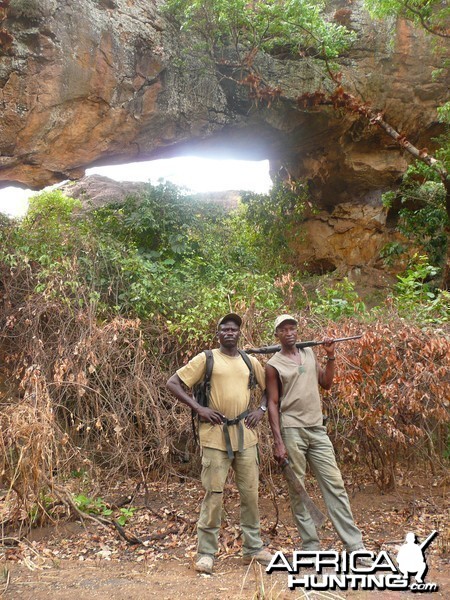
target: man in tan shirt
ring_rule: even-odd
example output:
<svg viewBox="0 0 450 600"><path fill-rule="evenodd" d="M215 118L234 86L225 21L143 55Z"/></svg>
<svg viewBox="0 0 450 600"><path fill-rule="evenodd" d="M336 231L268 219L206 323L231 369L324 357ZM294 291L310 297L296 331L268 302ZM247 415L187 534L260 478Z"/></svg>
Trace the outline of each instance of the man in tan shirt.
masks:
<svg viewBox="0 0 450 600"><path fill-rule="evenodd" d="M211 573L218 548L218 535L221 523L223 490L230 467L234 470L240 497L244 563L249 564L252 559L267 566L273 556L264 549L260 534L260 525L258 505L258 494L259 472L257 447L258 439L255 428L266 411L266 400L264 395L260 406L255 410L249 412L250 394L249 376L250 371L239 352L238 345L242 320L237 314L229 313L219 320L217 333L219 348L213 350L213 361L209 406L202 406L185 391L185 387L191 388L204 379L206 370L206 356L203 351L177 371L167 382L167 387L178 399L196 412L200 418L199 435L202 452L202 483L206 491L197 525L198 547L195 569L200 572ZM265 386L264 369L254 357L249 357L257 383L264 392Z"/></svg>
<svg viewBox="0 0 450 600"><path fill-rule="evenodd" d="M269 413L269 420L274 438L274 458L281 464L287 459L300 481L304 479L307 463L318 480L331 520L347 551L364 550L361 531L355 525L349 501L331 441L323 424L322 408L319 387L329 390L334 380L335 364L334 341L326 338L323 346L326 352L326 366L322 368L311 348L300 349L296 347L297 335L297 318L284 313L275 320L274 331L281 345L281 350L272 356L266 366L266 378ZM289 487L291 508L295 522L302 540L304 550L315 551L320 550L320 543L317 531L311 516L294 489Z"/></svg>

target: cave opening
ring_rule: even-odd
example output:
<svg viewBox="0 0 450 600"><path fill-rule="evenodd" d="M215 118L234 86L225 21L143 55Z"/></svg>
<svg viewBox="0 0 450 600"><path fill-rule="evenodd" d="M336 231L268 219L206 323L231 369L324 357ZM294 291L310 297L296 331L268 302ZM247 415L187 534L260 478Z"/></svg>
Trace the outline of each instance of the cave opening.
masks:
<svg viewBox="0 0 450 600"><path fill-rule="evenodd" d="M252 191L258 193L268 193L272 186L272 180L269 173L270 167L269 160L245 160L229 158L221 158L193 156L180 156L177 157L130 163L98 166L86 169L86 176L100 175L118 182L149 182L153 185L157 185L160 180L169 181L193 193L199 193L235 191ZM27 209L30 196L40 192L18 187L10 186L0 190L0 212L12 217L21 217L25 215ZM48 190L62 185L68 181L43 189Z"/></svg>
<svg viewBox="0 0 450 600"><path fill-rule="evenodd" d="M102 175L118 181L149 182L155 185L161 180L169 181L192 192L199 193L222 191L253 191L259 193L267 193L273 184L269 173L269 160L245 160L229 158L225 159L221 158L194 156L180 156L171 158L109 166L98 166L86 170L86 175Z"/></svg>

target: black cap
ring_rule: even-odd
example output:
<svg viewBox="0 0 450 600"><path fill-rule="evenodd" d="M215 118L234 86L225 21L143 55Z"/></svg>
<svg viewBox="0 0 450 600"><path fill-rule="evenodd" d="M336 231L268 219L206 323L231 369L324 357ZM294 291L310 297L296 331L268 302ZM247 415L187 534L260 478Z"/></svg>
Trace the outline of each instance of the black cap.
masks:
<svg viewBox="0 0 450 600"><path fill-rule="evenodd" d="M242 324L242 320L240 316L235 313L229 313L227 314L221 318L219 320L217 324L217 329L219 329L220 325L227 321L232 321L236 323L240 328Z"/></svg>

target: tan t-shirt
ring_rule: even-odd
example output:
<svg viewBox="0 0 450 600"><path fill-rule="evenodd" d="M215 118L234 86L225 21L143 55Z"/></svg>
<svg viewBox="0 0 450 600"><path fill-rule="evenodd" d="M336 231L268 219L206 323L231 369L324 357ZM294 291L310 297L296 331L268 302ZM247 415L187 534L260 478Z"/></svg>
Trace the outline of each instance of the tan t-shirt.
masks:
<svg viewBox="0 0 450 600"><path fill-rule="evenodd" d="M223 353L218 349L213 349L213 356L214 361L211 379L210 408L217 410L229 419L235 418L247 409L250 401L249 376L249 370L241 356L231 357ZM183 367L177 370L177 374L185 385L190 388L204 379L206 368L206 354L202 352L196 356ZM209 423L200 423L199 429L200 445L226 451L226 445L222 425L213 425ZM252 362L256 379L261 389L265 390L265 374L263 368L255 357L250 357ZM244 426L244 449L256 445L258 440L256 431ZM238 451L238 426L229 426L230 440L233 451Z"/></svg>
<svg viewBox="0 0 450 600"><path fill-rule="evenodd" d="M318 367L315 355L311 348L305 348L298 351L302 354L302 365L298 365L292 360L278 352L266 363L277 369L282 386L281 396L279 400L281 427L309 427L322 425L323 421L321 402L318 386Z"/></svg>

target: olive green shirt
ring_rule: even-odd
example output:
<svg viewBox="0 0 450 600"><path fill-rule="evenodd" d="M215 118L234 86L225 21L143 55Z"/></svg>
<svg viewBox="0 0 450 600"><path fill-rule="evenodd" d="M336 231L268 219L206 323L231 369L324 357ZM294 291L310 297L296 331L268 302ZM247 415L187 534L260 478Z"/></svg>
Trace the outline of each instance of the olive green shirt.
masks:
<svg viewBox="0 0 450 600"><path fill-rule="evenodd" d="M281 395L279 401L281 427L311 427L323 424L323 419L321 402L318 385L318 364L314 353L311 348L298 349L302 357L302 364L298 365L291 359L278 352L266 363L277 370L282 386Z"/></svg>

